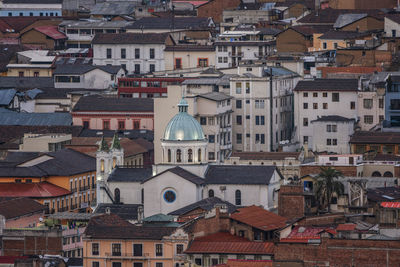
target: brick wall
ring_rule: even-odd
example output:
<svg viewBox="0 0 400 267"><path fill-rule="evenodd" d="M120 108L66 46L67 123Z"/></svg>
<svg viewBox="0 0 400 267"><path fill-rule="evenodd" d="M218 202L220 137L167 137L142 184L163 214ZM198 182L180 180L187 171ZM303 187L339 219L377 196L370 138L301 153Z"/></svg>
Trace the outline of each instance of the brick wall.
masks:
<svg viewBox="0 0 400 267"><path fill-rule="evenodd" d="M303 185L281 185L279 193L279 197L278 214L289 219L304 217L304 212L305 202L303 192Z"/></svg>
<svg viewBox="0 0 400 267"><path fill-rule="evenodd" d="M222 22L222 14L224 9L230 9L238 7L240 3L240 0L211 0L206 4L199 7L198 7L197 11L198 17L212 17L215 23L219 23Z"/></svg>
<svg viewBox="0 0 400 267"><path fill-rule="evenodd" d="M303 219L298 222L299 225L307 226L328 225L340 223L344 223L345 221L344 213L338 213L336 214L319 215L315 216L307 217Z"/></svg>
<svg viewBox="0 0 400 267"><path fill-rule="evenodd" d="M213 209L215 210L209 212L205 217L200 219L195 222L191 230L192 236L191 238L196 237L204 236L208 235L222 231L230 231L230 225L231 227L229 215L228 213L220 213L219 209ZM216 215L209 215L213 213L214 211Z"/></svg>
<svg viewBox="0 0 400 267"><path fill-rule="evenodd" d="M357 175L357 167L355 166L329 166L341 172L345 176L352 176L356 177ZM301 166L300 169L300 177L310 174L317 174L321 172L321 166L315 165L313 166Z"/></svg>
<svg viewBox="0 0 400 267"><path fill-rule="evenodd" d="M303 261L305 267L324 266L332 266L367 267L400 266L400 242L396 241L378 240L362 240L340 239L333 239L323 238L320 245L297 244L281 243L276 243L274 258L279 261Z"/></svg>

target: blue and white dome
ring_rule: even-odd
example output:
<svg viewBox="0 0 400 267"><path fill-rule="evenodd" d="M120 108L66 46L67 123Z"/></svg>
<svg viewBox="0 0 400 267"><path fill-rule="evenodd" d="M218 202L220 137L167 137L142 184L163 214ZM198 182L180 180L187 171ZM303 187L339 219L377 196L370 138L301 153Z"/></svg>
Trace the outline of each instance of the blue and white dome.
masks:
<svg viewBox="0 0 400 267"><path fill-rule="evenodd" d="M202 128L200 124L197 120L187 113L188 105L187 101L183 97L178 105L179 113L172 118L166 127L163 140L166 141L201 141L205 140L205 137Z"/></svg>

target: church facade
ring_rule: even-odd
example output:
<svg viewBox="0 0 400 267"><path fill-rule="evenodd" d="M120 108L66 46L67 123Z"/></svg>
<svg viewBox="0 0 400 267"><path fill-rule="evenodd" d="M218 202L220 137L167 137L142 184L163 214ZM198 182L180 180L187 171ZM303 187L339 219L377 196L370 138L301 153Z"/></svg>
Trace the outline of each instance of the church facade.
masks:
<svg viewBox="0 0 400 267"><path fill-rule="evenodd" d="M277 208L277 192L283 177L275 166L214 165L207 162L207 142L201 126L197 120L187 113L188 105L183 97L178 106L179 112L171 120L166 127L161 141L162 163L154 165L152 169L134 168L123 168L123 151L115 135L110 149L101 142L97 156L97 189L98 203L109 203L142 204L145 218L159 213L167 214L206 198L211 197L217 197L238 206L258 205L270 210Z"/></svg>

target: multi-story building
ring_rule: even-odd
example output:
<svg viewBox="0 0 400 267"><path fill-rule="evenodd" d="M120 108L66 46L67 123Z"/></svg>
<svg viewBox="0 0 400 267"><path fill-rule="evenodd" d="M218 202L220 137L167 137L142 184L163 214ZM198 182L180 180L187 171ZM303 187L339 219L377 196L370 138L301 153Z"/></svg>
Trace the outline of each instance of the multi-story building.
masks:
<svg viewBox="0 0 400 267"><path fill-rule="evenodd" d="M297 74L286 69L278 67L269 67L258 65L249 65L238 67L238 76L235 76L230 79L230 94L233 98L233 149L236 151L273 151L277 149L280 141L291 140L293 128L293 89L300 77Z"/></svg>
<svg viewBox="0 0 400 267"><path fill-rule="evenodd" d="M188 242L188 235L183 229L174 227L159 227L137 226L131 224L116 215L110 214L105 214L92 218L87 227L83 237L83 265L92 267L101 266L124 267L132 266L139 267L144 267L148 266L155 267L170 267L179 266L184 264L184 257L183 253L187 246Z"/></svg>
<svg viewBox="0 0 400 267"><path fill-rule="evenodd" d="M185 79L185 78L160 77L148 78L144 77L136 78L127 77L123 77L118 79L118 94L120 97L135 98L150 98L154 97L167 96L167 87L170 85L178 85L182 83Z"/></svg>
<svg viewBox="0 0 400 267"><path fill-rule="evenodd" d="M392 127L399 127L400 125L400 99L399 95L400 87L400 75L391 75L387 78L386 83L386 88L385 101L385 118L386 122L385 125Z"/></svg>
<svg viewBox="0 0 400 267"><path fill-rule="evenodd" d="M97 20L85 21L81 20L77 21L67 20L59 24L59 30L65 33L68 38L67 45L68 48L91 48L91 42L95 35L101 33L124 33L126 27L132 24L133 22L126 21L122 20L112 21Z"/></svg>
<svg viewBox="0 0 400 267"><path fill-rule="evenodd" d="M165 70L165 63L164 50L167 45L175 45L174 41L168 33L142 33L104 33L102 34L96 34L92 41L93 51L93 63L96 65L121 65L130 73L138 74L145 73L150 73Z"/></svg>
<svg viewBox="0 0 400 267"><path fill-rule="evenodd" d="M29 2L22 0L4 0L1 4L0 16L9 16L7 17L14 16L62 16L62 0L51 0L47 1L35 0Z"/></svg>
<svg viewBox="0 0 400 267"><path fill-rule="evenodd" d="M167 46L164 52L165 56L165 70L169 70L190 69L214 67L215 65L215 47L212 45L205 45L189 44L187 45L181 45Z"/></svg>
<svg viewBox="0 0 400 267"><path fill-rule="evenodd" d="M215 43L216 50L215 54L216 58L215 63L217 68L225 68L238 66L240 61L259 60L274 53L275 45L274 36L279 32L278 30L266 29L245 28L232 31L227 31L219 35Z"/></svg>
<svg viewBox="0 0 400 267"><path fill-rule="evenodd" d="M357 109L358 97L357 93L358 87L358 79L316 79L314 80L300 81L294 89L294 121L296 128L296 139L302 147L306 142L311 149L314 144L314 134L327 133L327 128L314 127L313 122L324 116L339 116L348 119L357 119ZM331 140L327 142L323 149L327 146L337 146L339 141L326 138Z"/></svg>

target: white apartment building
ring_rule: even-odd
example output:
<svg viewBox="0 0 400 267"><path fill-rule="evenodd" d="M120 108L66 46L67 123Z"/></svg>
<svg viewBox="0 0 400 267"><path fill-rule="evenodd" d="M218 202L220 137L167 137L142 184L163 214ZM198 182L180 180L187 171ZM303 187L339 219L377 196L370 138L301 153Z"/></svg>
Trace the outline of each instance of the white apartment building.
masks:
<svg viewBox="0 0 400 267"><path fill-rule="evenodd" d="M349 119L357 119L357 111L358 97L357 93L358 87L358 79L316 79L314 80L300 81L294 89L294 118L296 134L296 139L302 147L304 143L308 143L310 148L315 148L326 152L326 148L320 146L323 141L319 135L314 147L314 138L322 133L314 128L312 122L324 116L340 116ZM329 146L339 146L332 140ZM336 148L329 148L333 150ZM338 139L343 137L338 137Z"/></svg>
<svg viewBox="0 0 400 267"><path fill-rule="evenodd" d="M274 151L278 149L279 141L292 140L293 122L293 90L300 78L297 74L286 69L278 67L267 67L259 65L238 66L238 75L230 78L230 94L233 98L233 151ZM270 74L272 70L272 81Z"/></svg>
<svg viewBox="0 0 400 267"><path fill-rule="evenodd" d="M274 40L274 35L278 32L273 30L264 30L264 31L253 29L255 30L243 30L227 31L219 35L215 43L216 51L216 68L226 68L238 66L240 61L247 61L264 59L266 57L274 53L274 50L276 46L276 42Z"/></svg>
<svg viewBox="0 0 400 267"><path fill-rule="evenodd" d="M136 33L130 33L106 34L96 34L92 42L93 50L93 65L122 65L131 75L132 73L139 74L148 73L165 70L165 61L164 50L167 45L174 45L175 43L169 34L163 33L146 33L142 34Z"/></svg>

